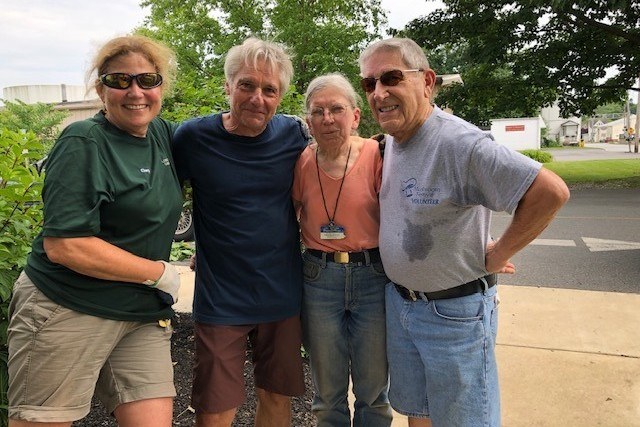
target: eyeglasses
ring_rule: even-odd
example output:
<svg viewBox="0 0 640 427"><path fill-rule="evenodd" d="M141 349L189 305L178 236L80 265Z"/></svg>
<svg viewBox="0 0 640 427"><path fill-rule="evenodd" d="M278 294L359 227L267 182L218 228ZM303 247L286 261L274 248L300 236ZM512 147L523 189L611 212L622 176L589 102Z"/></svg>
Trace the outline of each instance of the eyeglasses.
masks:
<svg viewBox="0 0 640 427"><path fill-rule="evenodd" d="M134 79L135 79L138 85L142 89L149 89L157 87L161 85L163 81L162 76L158 73L142 73L134 75L135 74L119 73L107 73L109 74L104 74L99 77L101 82L105 85L111 88L124 90L130 87Z"/></svg>
<svg viewBox="0 0 640 427"><path fill-rule="evenodd" d="M394 69L396 70L391 70L384 73L378 78L369 77L361 79L361 86L363 90L367 93L373 92L375 89L377 81L380 80L381 83L386 86L395 86L405 79L404 73L411 72L422 72L424 69L414 69L402 70Z"/></svg>
<svg viewBox="0 0 640 427"><path fill-rule="evenodd" d="M326 111L328 111L330 117L335 118L343 116L347 110L347 106L340 104L336 104L326 108L320 108L322 107L313 108L309 113L309 114L313 120L319 120L323 119Z"/></svg>

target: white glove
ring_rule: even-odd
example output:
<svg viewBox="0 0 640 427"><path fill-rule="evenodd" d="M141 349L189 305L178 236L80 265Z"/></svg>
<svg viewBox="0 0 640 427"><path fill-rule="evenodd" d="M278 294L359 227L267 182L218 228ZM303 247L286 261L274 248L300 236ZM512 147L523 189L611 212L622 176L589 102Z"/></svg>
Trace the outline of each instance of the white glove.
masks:
<svg viewBox="0 0 640 427"><path fill-rule="evenodd" d="M160 278L151 286L161 291L160 295L162 299L170 305L175 304L178 300L178 296L180 285L180 278L177 269L171 264L165 261L159 260L164 266L164 270Z"/></svg>

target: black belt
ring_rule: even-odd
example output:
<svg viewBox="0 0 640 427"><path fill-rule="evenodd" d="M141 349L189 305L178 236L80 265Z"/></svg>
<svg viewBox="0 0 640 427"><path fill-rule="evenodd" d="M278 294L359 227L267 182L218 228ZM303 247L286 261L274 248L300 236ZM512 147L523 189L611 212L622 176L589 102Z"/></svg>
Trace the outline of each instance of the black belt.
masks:
<svg viewBox="0 0 640 427"><path fill-rule="evenodd" d="M374 248L358 252L328 252L312 249L306 249L305 251L314 256L320 258L325 262L332 262L345 264L348 263L380 262L380 254L378 248Z"/></svg>
<svg viewBox="0 0 640 427"><path fill-rule="evenodd" d="M444 290L432 292L426 292L414 291L394 283L395 287L398 292L405 300L416 301L419 299L427 300L433 300L448 299L462 297L485 291L485 285L481 278L469 282L452 288ZM491 274L483 277L487 283L487 289L493 287L497 282L497 274Z"/></svg>

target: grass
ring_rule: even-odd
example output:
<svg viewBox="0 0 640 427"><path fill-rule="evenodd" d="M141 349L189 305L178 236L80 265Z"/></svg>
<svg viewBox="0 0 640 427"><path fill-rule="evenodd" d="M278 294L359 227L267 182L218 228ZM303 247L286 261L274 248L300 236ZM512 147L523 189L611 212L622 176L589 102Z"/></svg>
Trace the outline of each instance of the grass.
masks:
<svg viewBox="0 0 640 427"><path fill-rule="evenodd" d="M568 185L581 184L591 184L599 186L606 186L630 188L640 188L640 160L634 159L624 159L620 160L598 160L557 162L545 163L544 167L554 172L564 179Z"/></svg>

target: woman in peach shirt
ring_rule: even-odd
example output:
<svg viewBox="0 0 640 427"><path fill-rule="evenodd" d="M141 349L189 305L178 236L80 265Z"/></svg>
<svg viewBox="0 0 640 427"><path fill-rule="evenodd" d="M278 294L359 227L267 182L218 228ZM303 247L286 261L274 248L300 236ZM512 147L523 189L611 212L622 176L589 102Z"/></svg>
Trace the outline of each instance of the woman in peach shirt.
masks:
<svg viewBox="0 0 640 427"><path fill-rule="evenodd" d="M293 192L293 199L298 209L304 252L304 282L302 314L304 348L309 352L315 394L312 405L319 427L352 426L347 399L350 375L356 400L353 427L390 427L392 415L387 396L388 378L385 344L385 321L384 288L388 280L383 269L378 250L379 211L378 196L381 181L382 161L377 140L360 138L356 133L360 118L359 98L351 84L341 74L328 74L314 79L309 85L305 98L308 125L316 142L306 148L296 165Z"/></svg>

